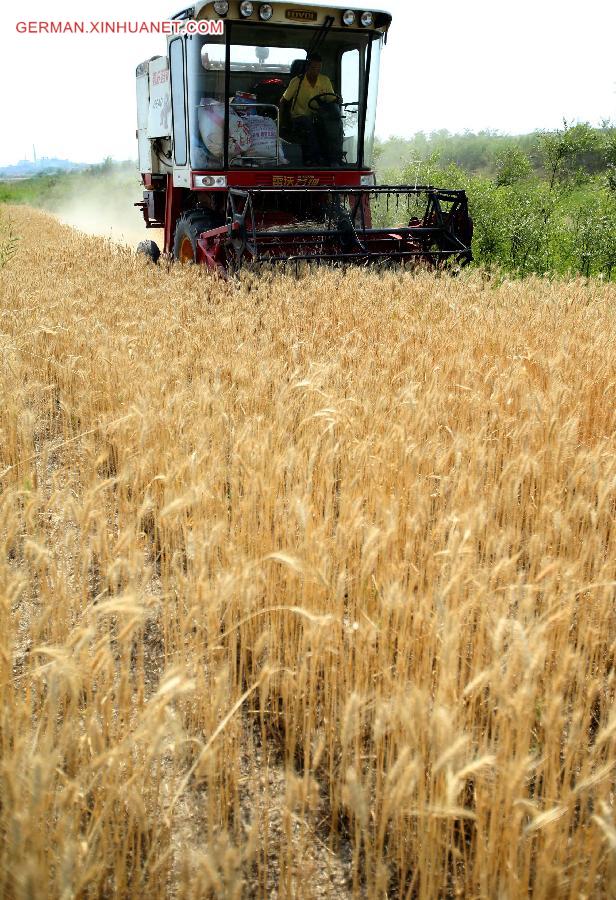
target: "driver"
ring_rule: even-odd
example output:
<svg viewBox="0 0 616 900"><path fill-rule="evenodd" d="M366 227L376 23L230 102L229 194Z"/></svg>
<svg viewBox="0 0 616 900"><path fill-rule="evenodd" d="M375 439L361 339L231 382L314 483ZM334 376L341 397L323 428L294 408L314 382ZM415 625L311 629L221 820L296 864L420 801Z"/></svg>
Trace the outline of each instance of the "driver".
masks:
<svg viewBox="0 0 616 900"><path fill-rule="evenodd" d="M283 116L290 110L292 127L302 145L305 165L319 165L323 163L323 156L315 127L314 114L309 105L312 99L322 94L331 95L322 99L326 102L334 102L337 98L329 77L321 73L322 67L322 56L314 51L307 56L305 74L303 78L296 76L290 82L280 102L280 109Z"/></svg>

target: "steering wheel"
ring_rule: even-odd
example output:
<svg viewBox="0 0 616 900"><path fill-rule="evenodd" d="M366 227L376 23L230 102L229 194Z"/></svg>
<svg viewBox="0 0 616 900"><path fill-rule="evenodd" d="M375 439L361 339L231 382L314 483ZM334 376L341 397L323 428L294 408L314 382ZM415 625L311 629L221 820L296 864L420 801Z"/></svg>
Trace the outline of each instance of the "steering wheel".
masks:
<svg viewBox="0 0 616 900"><path fill-rule="evenodd" d="M320 107L321 106L312 106L316 102L320 103L324 98L334 98L341 105L343 99L340 95L330 92L324 92L316 96L312 97L308 104L308 108L313 112L318 112Z"/></svg>

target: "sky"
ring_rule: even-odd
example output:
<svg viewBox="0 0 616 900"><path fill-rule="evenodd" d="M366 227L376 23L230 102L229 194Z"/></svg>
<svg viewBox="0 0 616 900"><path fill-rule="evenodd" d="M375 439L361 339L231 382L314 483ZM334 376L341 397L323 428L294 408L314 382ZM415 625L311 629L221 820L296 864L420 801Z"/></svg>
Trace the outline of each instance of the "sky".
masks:
<svg viewBox="0 0 616 900"><path fill-rule="evenodd" d="M380 138L446 129L452 132L490 129L513 134L560 127L563 118L597 124L606 118L616 122L616 2L612 0L490 0L441 0L437 3L417 3L406 0L380 0L375 5L393 12L393 24L382 60L377 126ZM0 10L0 31L5 67L3 130L0 145L0 166L32 157L34 144L38 156L57 157L82 162L97 162L109 155L116 159L136 158L135 66L143 60L166 51L163 35L42 35L17 33L18 21L163 20L183 6L178 0L136 0L132 3L109 0L95 11L76 0L30 0L25 7L5 3ZM354 8L370 8L369 0L362 0Z"/></svg>

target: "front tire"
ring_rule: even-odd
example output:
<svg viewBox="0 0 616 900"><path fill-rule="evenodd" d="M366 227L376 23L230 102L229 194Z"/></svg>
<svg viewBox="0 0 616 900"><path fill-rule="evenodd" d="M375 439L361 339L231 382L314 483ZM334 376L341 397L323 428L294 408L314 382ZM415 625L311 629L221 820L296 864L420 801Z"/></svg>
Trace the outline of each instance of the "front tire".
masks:
<svg viewBox="0 0 616 900"><path fill-rule="evenodd" d="M211 217L200 210L194 210L182 215L177 221L174 235L173 258L180 263L189 264L197 262L197 240L201 233L218 226Z"/></svg>

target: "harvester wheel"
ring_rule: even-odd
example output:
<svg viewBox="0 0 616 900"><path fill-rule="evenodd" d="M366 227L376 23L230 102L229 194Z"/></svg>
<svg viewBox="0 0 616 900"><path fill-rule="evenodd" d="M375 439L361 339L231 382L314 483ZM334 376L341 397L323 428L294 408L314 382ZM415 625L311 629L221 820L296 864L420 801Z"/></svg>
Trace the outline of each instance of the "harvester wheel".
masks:
<svg viewBox="0 0 616 900"><path fill-rule="evenodd" d="M182 263L195 263L197 259L197 239L201 233L217 226L211 219L201 211L191 211L181 216L177 221L174 235L173 254L174 259Z"/></svg>
<svg viewBox="0 0 616 900"><path fill-rule="evenodd" d="M137 254L143 255L156 265L160 257L160 250L157 244L151 240L144 240L139 243L136 249Z"/></svg>

